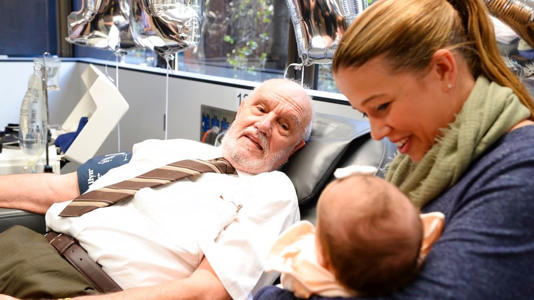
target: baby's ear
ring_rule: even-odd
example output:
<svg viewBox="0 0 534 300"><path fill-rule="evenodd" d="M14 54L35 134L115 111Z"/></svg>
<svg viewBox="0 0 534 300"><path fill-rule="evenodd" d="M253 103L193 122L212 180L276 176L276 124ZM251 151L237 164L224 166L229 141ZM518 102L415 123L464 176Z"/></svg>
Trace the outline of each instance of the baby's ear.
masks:
<svg viewBox="0 0 534 300"><path fill-rule="evenodd" d="M423 237L420 254L420 262L421 264L428 253L429 253L433 245L439 238L443 230L445 219L445 215L439 212L433 212L420 215L423 226Z"/></svg>

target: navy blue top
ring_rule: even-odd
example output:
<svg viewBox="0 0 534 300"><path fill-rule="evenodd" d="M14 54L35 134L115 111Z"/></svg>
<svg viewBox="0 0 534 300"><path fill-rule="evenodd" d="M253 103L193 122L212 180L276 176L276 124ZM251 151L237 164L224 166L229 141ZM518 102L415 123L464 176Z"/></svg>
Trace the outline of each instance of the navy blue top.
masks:
<svg viewBox="0 0 534 300"><path fill-rule="evenodd" d="M442 236L433 247L415 281L398 292L384 299L519 299L534 298L534 126L527 126L515 130L507 134L497 142L478 160L472 163L468 170L456 184L439 197L424 207L423 212L440 211L446 215L446 222ZM296 299L291 292L271 286L259 291L254 298L259 300L276 299ZM332 299L314 295L311 299Z"/></svg>

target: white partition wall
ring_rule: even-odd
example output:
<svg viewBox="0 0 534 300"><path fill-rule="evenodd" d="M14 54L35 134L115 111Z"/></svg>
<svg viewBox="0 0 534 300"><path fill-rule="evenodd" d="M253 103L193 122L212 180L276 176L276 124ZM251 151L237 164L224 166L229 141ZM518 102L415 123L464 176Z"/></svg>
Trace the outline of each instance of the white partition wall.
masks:
<svg viewBox="0 0 534 300"><path fill-rule="evenodd" d="M231 80L223 78L200 76L194 74L176 73L169 78L169 91L168 138L184 138L198 140L200 135L201 105L207 105L233 111L237 109L237 96L240 92L253 89L258 83ZM122 151L130 150L133 144L149 138L164 139L165 85L165 71L158 69L146 69L136 66L121 65L119 72L119 90L129 105L129 109L120 121L121 143L120 147ZM11 122L17 123L20 106L32 68L32 60L27 61L0 61L0 94L2 106L0 110L0 128ZM62 124L85 92L81 79L81 75L91 61L62 61L60 72L60 91L49 93L51 124ZM338 115L360 119L361 114L353 110L340 95L310 91L316 100L312 103L316 112ZM98 151L96 155L117 152L117 131L115 127ZM101 61L94 63L99 70L115 79L115 67L111 61L107 69ZM75 165L65 169L74 169Z"/></svg>

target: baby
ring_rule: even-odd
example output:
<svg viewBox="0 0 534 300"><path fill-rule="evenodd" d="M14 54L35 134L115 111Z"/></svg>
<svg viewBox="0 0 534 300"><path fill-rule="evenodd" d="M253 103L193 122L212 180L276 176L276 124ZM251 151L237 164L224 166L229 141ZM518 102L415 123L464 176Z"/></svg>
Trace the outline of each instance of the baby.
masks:
<svg viewBox="0 0 534 300"><path fill-rule="evenodd" d="M335 180L327 186L320 196L317 208L317 228L307 221L297 223L284 232L272 248L267 260L266 270L282 272L281 283L285 289L292 290L298 298L307 298L313 294L330 297L339 296L375 296L389 293L410 282L416 275L419 265L441 233L444 217L441 213L419 215L418 211L408 198L394 186L378 177L358 174Z"/></svg>

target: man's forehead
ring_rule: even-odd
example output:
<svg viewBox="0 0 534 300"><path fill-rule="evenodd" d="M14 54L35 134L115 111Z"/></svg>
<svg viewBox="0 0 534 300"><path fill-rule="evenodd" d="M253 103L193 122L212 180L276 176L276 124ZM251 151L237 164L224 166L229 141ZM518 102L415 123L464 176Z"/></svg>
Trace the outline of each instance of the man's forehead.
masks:
<svg viewBox="0 0 534 300"><path fill-rule="evenodd" d="M256 89L254 95L253 99L260 101L261 100L269 102L273 104L286 104L295 108L300 111L309 105L307 97L308 97L304 89L298 85L289 81L280 80L278 81L270 82L265 83L261 86Z"/></svg>
<svg viewBox="0 0 534 300"><path fill-rule="evenodd" d="M290 80L277 78L278 79L272 79L265 81L256 88L255 90L262 91L267 90L271 90L289 92L293 91L304 92L304 90L302 86L301 86L297 83Z"/></svg>

